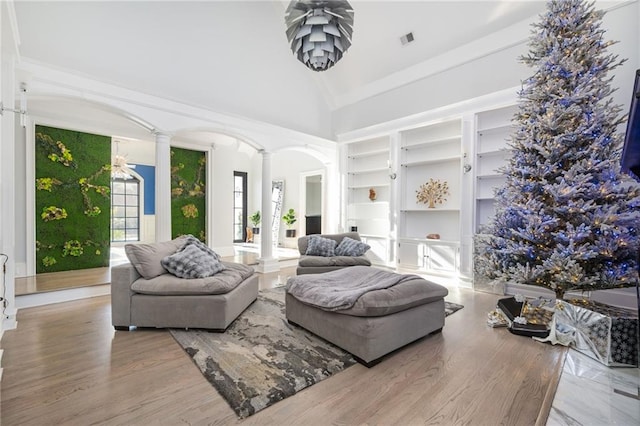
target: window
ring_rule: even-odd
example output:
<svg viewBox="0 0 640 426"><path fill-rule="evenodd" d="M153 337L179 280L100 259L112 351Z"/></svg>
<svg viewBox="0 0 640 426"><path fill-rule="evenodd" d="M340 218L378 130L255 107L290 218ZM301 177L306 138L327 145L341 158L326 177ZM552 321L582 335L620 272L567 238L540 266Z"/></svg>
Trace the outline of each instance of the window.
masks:
<svg viewBox="0 0 640 426"><path fill-rule="evenodd" d="M234 220L234 242L244 242L246 239L247 215L247 172L242 172L234 171L234 210L233 214Z"/></svg>
<svg viewBox="0 0 640 426"><path fill-rule="evenodd" d="M135 177L131 179L112 179L111 188L111 242L117 242L140 241L140 199L139 195L140 183Z"/></svg>

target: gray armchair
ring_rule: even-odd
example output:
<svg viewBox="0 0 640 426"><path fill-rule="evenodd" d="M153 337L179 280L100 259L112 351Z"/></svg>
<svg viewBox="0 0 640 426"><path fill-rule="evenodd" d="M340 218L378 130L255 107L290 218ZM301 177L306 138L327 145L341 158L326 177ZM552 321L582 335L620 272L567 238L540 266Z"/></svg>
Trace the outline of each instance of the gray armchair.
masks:
<svg viewBox="0 0 640 426"><path fill-rule="evenodd" d="M125 249L131 262L115 266L111 269L111 297L112 325L118 330L129 330L130 326L165 328L199 328L222 331L257 298L259 285L258 276L250 266L229 262L221 262L225 269L212 276L190 279L178 277L167 272L160 262L163 258L172 254L186 241L179 238L171 241L148 244L128 244Z"/></svg>

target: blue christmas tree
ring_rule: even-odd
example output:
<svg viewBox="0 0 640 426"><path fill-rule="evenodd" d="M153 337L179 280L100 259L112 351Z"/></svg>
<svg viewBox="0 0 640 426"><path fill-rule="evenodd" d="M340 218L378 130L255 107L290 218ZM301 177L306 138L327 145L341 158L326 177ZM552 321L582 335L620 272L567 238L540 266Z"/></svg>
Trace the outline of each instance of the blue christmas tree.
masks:
<svg viewBox="0 0 640 426"><path fill-rule="evenodd" d="M624 121L621 106L613 104L610 72L624 62L606 51L613 42L603 40L604 30L600 28L603 13L582 0L552 0L534 28L529 44L529 53L519 59L536 71L524 82L519 97L519 109L514 118L515 130L509 143L513 155L502 171L506 176L506 184L496 192L496 213L486 230L488 237L477 240L476 272L496 281L521 283L549 288L561 299L567 290L594 290L635 285L640 215L640 186L620 171L620 151L623 137L618 128Z"/></svg>

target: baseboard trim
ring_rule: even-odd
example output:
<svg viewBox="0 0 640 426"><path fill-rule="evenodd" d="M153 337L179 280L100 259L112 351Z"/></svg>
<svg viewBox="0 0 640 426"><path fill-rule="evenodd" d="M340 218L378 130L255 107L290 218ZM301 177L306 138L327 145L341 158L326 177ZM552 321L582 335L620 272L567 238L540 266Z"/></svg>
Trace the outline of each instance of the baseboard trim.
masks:
<svg viewBox="0 0 640 426"><path fill-rule="evenodd" d="M271 257L269 258L258 258L258 263L255 267L256 272L261 273L265 273L276 272L280 270L280 265L277 259Z"/></svg>
<svg viewBox="0 0 640 426"><path fill-rule="evenodd" d="M54 291L38 293L16 296L15 303L17 309L27 308L46 305L55 303L59 303L81 299L106 295L110 295L110 284L99 285Z"/></svg>
<svg viewBox="0 0 640 426"><path fill-rule="evenodd" d="M4 331L8 330L12 330L17 328L17 324L16 315L15 313L11 314L6 314L5 312L5 316L2 319L0 334L0 339L1 341Z"/></svg>

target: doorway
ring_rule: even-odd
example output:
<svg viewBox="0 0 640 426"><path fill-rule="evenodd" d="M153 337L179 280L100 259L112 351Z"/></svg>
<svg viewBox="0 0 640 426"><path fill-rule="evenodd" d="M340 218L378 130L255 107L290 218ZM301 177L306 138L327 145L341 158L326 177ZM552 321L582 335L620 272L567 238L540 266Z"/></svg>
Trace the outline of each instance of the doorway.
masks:
<svg viewBox="0 0 640 426"><path fill-rule="evenodd" d="M301 178L300 187L300 215L301 219L300 229L301 235L321 234L323 227L323 221L325 182L324 170L315 170L317 171L304 172L300 174Z"/></svg>

